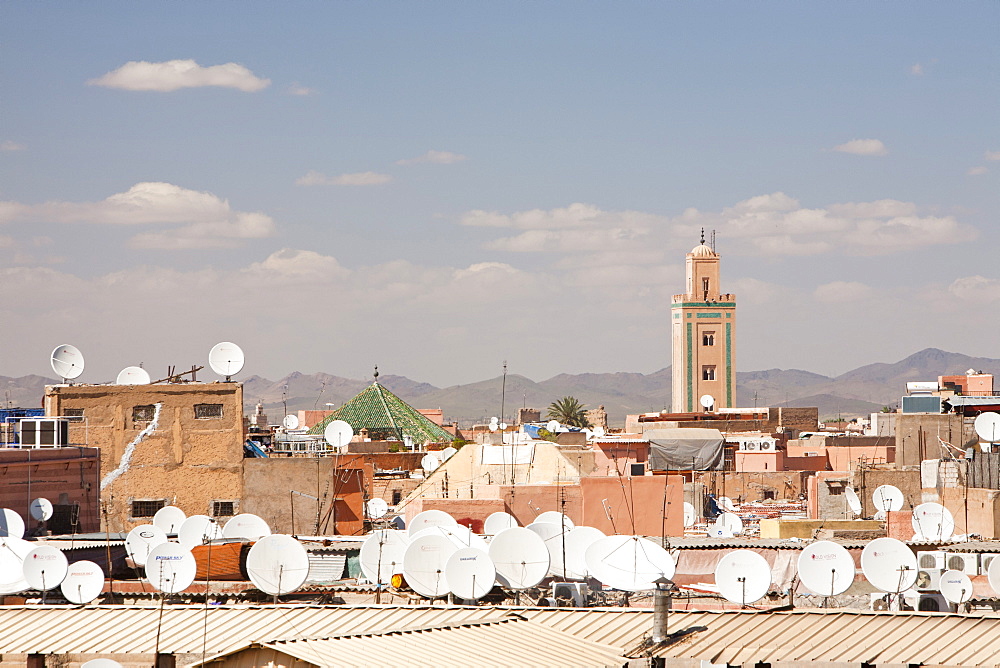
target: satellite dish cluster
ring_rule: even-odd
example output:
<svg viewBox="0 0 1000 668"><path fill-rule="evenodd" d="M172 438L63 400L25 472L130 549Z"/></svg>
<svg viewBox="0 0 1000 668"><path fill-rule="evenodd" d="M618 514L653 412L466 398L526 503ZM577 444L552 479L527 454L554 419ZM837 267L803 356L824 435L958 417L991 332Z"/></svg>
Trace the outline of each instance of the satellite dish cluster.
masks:
<svg viewBox="0 0 1000 668"><path fill-rule="evenodd" d="M216 374L225 377L226 382L231 382L231 377L241 371L245 363L245 357L241 348L233 342L219 342L209 351L209 365ZM51 352L50 361L52 371L66 383L81 376L85 368L84 356L77 347L69 344L61 344ZM139 366L128 366L120 371L115 381L115 385L146 385L152 382L149 373Z"/></svg>

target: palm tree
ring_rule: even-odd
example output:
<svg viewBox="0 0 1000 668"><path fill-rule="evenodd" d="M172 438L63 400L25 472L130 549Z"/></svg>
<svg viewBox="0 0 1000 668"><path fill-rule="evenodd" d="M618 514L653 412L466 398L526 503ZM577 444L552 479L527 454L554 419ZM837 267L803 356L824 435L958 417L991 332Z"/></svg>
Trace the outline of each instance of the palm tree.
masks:
<svg viewBox="0 0 1000 668"><path fill-rule="evenodd" d="M550 404L547 413L548 418L557 420L562 424L579 427L589 427L590 424L586 417L586 410L585 405L581 404L575 397L567 396Z"/></svg>

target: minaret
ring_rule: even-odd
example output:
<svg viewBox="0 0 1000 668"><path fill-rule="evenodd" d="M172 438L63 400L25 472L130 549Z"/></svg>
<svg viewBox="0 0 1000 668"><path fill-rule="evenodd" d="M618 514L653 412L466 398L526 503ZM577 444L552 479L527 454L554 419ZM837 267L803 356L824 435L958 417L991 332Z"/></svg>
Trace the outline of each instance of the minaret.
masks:
<svg viewBox="0 0 1000 668"><path fill-rule="evenodd" d="M719 256L712 247L705 245L704 230L702 230L701 241L686 257L686 293L673 296L671 313L672 349L672 412L692 412L705 410L699 400L704 394L714 397L714 408L729 408L735 405L736 388L735 369L736 295L720 292Z"/></svg>

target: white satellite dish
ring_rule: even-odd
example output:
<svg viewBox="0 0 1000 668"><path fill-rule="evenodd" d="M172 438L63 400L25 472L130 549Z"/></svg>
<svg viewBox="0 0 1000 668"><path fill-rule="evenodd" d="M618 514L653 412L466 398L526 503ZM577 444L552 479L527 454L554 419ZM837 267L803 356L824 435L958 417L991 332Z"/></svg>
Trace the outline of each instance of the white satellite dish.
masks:
<svg viewBox="0 0 1000 668"><path fill-rule="evenodd" d="M586 567L591 575L610 588L628 591L639 591L656 589L656 580L662 578L672 579L675 571L675 564L668 552L648 539L627 535L616 535L600 539L590 545L585 554Z"/></svg>
<svg viewBox="0 0 1000 668"><path fill-rule="evenodd" d="M446 595L450 591L445 572L445 568L449 559L459 548L444 535L423 535L411 542L404 552L403 563L403 574L406 582L416 593L429 598L436 598Z"/></svg>
<svg viewBox="0 0 1000 668"><path fill-rule="evenodd" d="M1000 441L1000 414L993 412L984 412L977 416L974 423L974 427L977 434L982 441L993 443Z"/></svg>
<svg viewBox="0 0 1000 668"><path fill-rule="evenodd" d="M427 473L434 471L441 463L439 459L432 453L428 453L422 457L420 463L423 470Z"/></svg>
<svg viewBox="0 0 1000 668"><path fill-rule="evenodd" d="M714 523L717 526L725 529L734 536L742 533L744 526L740 517L734 513L730 512L724 512L718 516Z"/></svg>
<svg viewBox="0 0 1000 668"><path fill-rule="evenodd" d="M53 589L62 583L68 572L68 562L64 553L57 548L50 545L41 545L31 550L25 557L23 563L23 577L30 588L42 591Z"/></svg>
<svg viewBox="0 0 1000 668"><path fill-rule="evenodd" d="M388 513L389 507L388 503L384 499L376 497L369 500L365 503L365 509L369 519L380 519Z"/></svg>
<svg viewBox="0 0 1000 668"><path fill-rule="evenodd" d="M435 509L431 509L417 514L408 524L408 533L411 538L418 532L429 527L436 526L453 526L457 525L457 521L447 512Z"/></svg>
<svg viewBox="0 0 1000 668"><path fill-rule="evenodd" d="M990 562L987 571L988 580L991 587L995 593L1000 594L1000 558L994 557Z"/></svg>
<svg viewBox="0 0 1000 668"><path fill-rule="evenodd" d="M332 447L339 449L345 448L350 443L354 436L354 431L352 426L347 422L343 420L332 420L326 427L324 431L324 437L327 443Z"/></svg>
<svg viewBox="0 0 1000 668"><path fill-rule="evenodd" d="M442 458L442 462L446 461L456 454L457 454L458 450L453 447L447 447L441 451Z"/></svg>
<svg viewBox="0 0 1000 668"><path fill-rule="evenodd" d="M114 660L102 658L94 659L81 664L80 668L123 668L122 664Z"/></svg>
<svg viewBox="0 0 1000 668"><path fill-rule="evenodd" d="M146 385L151 383L151 378L148 372L143 368L136 366L129 366L121 370L116 379L116 385Z"/></svg>
<svg viewBox="0 0 1000 668"><path fill-rule="evenodd" d="M759 553L748 550L735 550L723 556L718 563L715 570L715 582L721 595L729 601L744 606L755 602L764 597L771 585L770 565Z"/></svg>
<svg viewBox="0 0 1000 668"><path fill-rule="evenodd" d="M508 513L501 511L493 513L486 518L483 528L483 534L490 536L494 536L507 529L520 526L517 519Z"/></svg>
<svg viewBox="0 0 1000 668"><path fill-rule="evenodd" d="M574 528L576 526L569 517L557 511L547 511L540 514L535 518L534 523L548 523L563 527L563 529L567 531Z"/></svg>
<svg viewBox="0 0 1000 668"><path fill-rule="evenodd" d="M559 429L561 425L558 420L552 419L546 423L546 430L552 433L556 433Z"/></svg>
<svg viewBox="0 0 1000 668"><path fill-rule="evenodd" d="M292 414L286 414L282 421L282 424L285 429L289 431L297 429L299 426L299 420L297 416Z"/></svg>
<svg viewBox="0 0 1000 668"><path fill-rule="evenodd" d="M496 534L489 545L488 553L495 566L498 580L503 587L516 590L528 589L537 585L548 575L550 564L549 552L541 538L533 532L524 527L512 527Z"/></svg>
<svg viewBox="0 0 1000 668"><path fill-rule="evenodd" d="M480 599L491 591L496 581L496 569L488 554L480 549L470 547L457 550L449 558L445 566L445 575L450 591L457 597L464 600L471 601Z"/></svg>
<svg viewBox="0 0 1000 668"><path fill-rule="evenodd" d="M592 544L606 537L604 533L597 528L586 526L578 526L566 532L565 543L566 547L564 564L562 570L567 578L583 580L590 575L586 562L586 552Z"/></svg>
<svg viewBox="0 0 1000 668"><path fill-rule="evenodd" d="M64 344L55 348L51 354L50 363L54 373L65 381L71 380L80 376L84 370L84 358L79 349L72 345Z"/></svg>
<svg viewBox="0 0 1000 668"><path fill-rule="evenodd" d="M186 549L189 550L196 546L205 544L211 541L223 538L223 533L217 522L213 519L205 515L194 515L184 520L177 532L178 543Z"/></svg>
<svg viewBox="0 0 1000 668"><path fill-rule="evenodd" d="M954 570L948 570L940 575L940 591L944 598L953 604L959 604L964 603L971 599L973 594L973 585L969 576L962 571Z"/></svg>
<svg viewBox="0 0 1000 668"><path fill-rule="evenodd" d="M0 537L0 594L13 594L27 589L29 585L24 577L23 568L24 560L34 547L34 543L12 536L10 537Z"/></svg>
<svg viewBox="0 0 1000 668"><path fill-rule="evenodd" d="M125 547L127 553L137 567L141 567L146 564L148 556L152 549L163 543L167 542L167 535L162 529L150 524L135 526L126 536Z"/></svg>
<svg viewBox="0 0 1000 668"><path fill-rule="evenodd" d="M700 405L706 409L712 408L715 404L715 398L709 394L705 394L700 397Z"/></svg>
<svg viewBox="0 0 1000 668"><path fill-rule="evenodd" d="M377 584L389 584L393 575L402 572L404 554L411 541L405 532L388 529L376 531L369 535L361 546L359 560L362 571L366 579Z"/></svg>
<svg viewBox="0 0 1000 668"><path fill-rule="evenodd" d="M309 574L309 558L306 549L299 541L288 535L275 534L263 537L252 546L247 554L246 569L252 583L260 590L268 594L276 596L293 592L304 584Z"/></svg>
<svg viewBox="0 0 1000 668"><path fill-rule="evenodd" d="M882 511L898 511L903 507L904 501L904 495L898 488L892 485L880 485L873 493L872 499L876 509Z"/></svg>
<svg viewBox="0 0 1000 668"><path fill-rule="evenodd" d="M495 432L497 431L499 427L498 423L493 423L491 422L488 427L490 432Z"/></svg>
<svg viewBox="0 0 1000 668"><path fill-rule="evenodd" d="M145 566L145 574L148 581L154 588L166 593L178 593L185 590L193 583L197 570L197 564L191 552L181 544L170 542L166 542L158 545L149 552Z"/></svg>
<svg viewBox="0 0 1000 668"><path fill-rule="evenodd" d="M863 513L863 508L860 500L855 490L851 487L847 487L845 490L845 495L848 506L854 515L859 516Z"/></svg>
<svg viewBox="0 0 1000 668"><path fill-rule="evenodd" d="M0 511L0 537L7 537L22 538L25 530L25 525L21 515L9 508L2 508Z"/></svg>
<svg viewBox="0 0 1000 668"><path fill-rule="evenodd" d="M209 355L209 364L213 371L220 376L224 376L227 382L231 381L231 376L235 375L241 371L245 363L245 356L241 348L234 343L228 342L220 342L211 349Z"/></svg>
<svg viewBox="0 0 1000 668"><path fill-rule="evenodd" d="M257 540L272 534L271 529L266 521L257 515L248 513L242 513L233 517L227 522L223 528L222 533L223 538L232 539L242 539Z"/></svg>
<svg viewBox="0 0 1000 668"><path fill-rule="evenodd" d="M856 572L854 559L842 545L831 541L817 541L804 548L800 554L797 566L800 580L810 591L823 596L833 596L841 594L853 584Z"/></svg>
<svg viewBox="0 0 1000 668"><path fill-rule="evenodd" d="M905 543L896 539L885 537L870 541L863 550L860 558L862 570L867 580L878 589L890 593L897 593L907 590L915 584L918 572L916 556Z"/></svg>
<svg viewBox="0 0 1000 668"><path fill-rule="evenodd" d="M734 536L733 532L724 526L713 523L708 526L706 531L709 537L726 539L727 538L733 538Z"/></svg>
<svg viewBox="0 0 1000 668"><path fill-rule="evenodd" d="M683 522L686 529L694 526L698 519L697 512L693 504L684 501L683 506Z"/></svg>
<svg viewBox="0 0 1000 668"><path fill-rule="evenodd" d="M504 431L508 428L508 424L504 422L499 423L499 425L500 431Z"/></svg>
<svg viewBox="0 0 1000 668"><path fill-rule="evenodd" d="M593 433L594 437L599 438L606 436L606 430L603 426L599 426L594 428Z"/></svg>
<svg viewBox="0 0 1000 668"><path fill-rule="evenodd" d="M458 548L473 547L487 551L488 545L484 538L474 533L467 527L457 524L452 525L441 525L431 526L416 532L409 535L411 542L425 535L440 535L445 537L452 541Z"/></svg>
<svg viewBox="0 0 1000 668"><path fill-rule="evenodd" d="M153 517L153 524L169 535L178 533L181 526L186 519L185 513L179 508L175 506L165 506L156 511Z"/></svg>
<svg viewBox="0 0 1000 668"><path fill-rule="evenodd" d="M954 534L955 522L953 515L946 507L937 503L923 503L914 508L911 520L911 524L915 532L919 535L921 539L941 541L948 540Z"/></svg>
<svg viewBox="0 0 1000 668"><path fill-rule="evenodd" d="M29 511L33 519L37 521L47 521L52 517L54 509L52 503L46 498L39 497L33 500L29 507Z"/></svg>
<svg viewBox="0 0 1000 668"><path fill-rule="evenodd" d="M90 561L85 560L72 563L68 566L67 573L60 585L60 590L65 598L72 603L83 604L91 602L101 594L104 586L105 574L99 565Z"/></svg>
<svg viewBox="0 0 1000 668"><path fill-rule="evenodd" d="M736 512L736 508L734 503L730 497L726 496L719 496L717 499L717 505L723 510L727 512Z"/></svg>

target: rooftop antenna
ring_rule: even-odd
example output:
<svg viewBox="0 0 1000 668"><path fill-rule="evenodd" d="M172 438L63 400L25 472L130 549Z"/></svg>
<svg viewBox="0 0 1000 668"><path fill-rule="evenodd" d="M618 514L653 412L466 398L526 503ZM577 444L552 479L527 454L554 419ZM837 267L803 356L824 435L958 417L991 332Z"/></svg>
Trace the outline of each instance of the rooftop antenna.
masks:
<svg viewBox="0 0 1000 668"><path fill-rule="evenodd" d="M711 244L710 244L713 252L716 252L716 230L713 229L711 233Z"/></svg>

